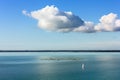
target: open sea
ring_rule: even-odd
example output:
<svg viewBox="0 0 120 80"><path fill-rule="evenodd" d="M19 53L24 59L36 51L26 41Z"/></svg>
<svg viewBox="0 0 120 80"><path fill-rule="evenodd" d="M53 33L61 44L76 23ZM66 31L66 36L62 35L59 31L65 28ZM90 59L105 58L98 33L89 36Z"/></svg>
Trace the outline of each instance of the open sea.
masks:
<svg viewBox="0 0 120 80"><path fill-rule="evenodd" d="M85 52L14 52L2 53L1 51L0 56L0 80L120 80L120 54L119 52L113 53L114 52L107 53L97 52L99 53L89 52L91 53Z"/></svg>

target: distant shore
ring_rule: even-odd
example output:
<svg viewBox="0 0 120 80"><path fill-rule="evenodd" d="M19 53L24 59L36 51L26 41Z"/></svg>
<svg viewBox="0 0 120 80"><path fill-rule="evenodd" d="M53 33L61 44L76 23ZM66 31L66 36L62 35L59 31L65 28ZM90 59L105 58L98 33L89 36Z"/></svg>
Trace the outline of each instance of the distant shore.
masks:
<svg viewBox="0 0 120 80"><path fill-rule="evenodd" d="M0 52L120 52L120 50L0 50Z"/></svg>

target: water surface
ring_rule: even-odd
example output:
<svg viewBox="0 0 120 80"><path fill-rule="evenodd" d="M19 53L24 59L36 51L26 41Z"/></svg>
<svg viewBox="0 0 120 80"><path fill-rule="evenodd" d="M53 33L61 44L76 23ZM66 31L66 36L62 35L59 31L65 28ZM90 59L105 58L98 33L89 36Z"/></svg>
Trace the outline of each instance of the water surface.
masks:
<svg viewBox="0 0 120 80"><path fill-rule="evenodd" d="M20 52L16 53L0 53L0 80L119 80L120 78L119 73L120 75L120 53L88 53L76 52L78 53L70 52L53 52L55 53L49 52L51 53L47 52L35 52L29 53L31 52L22 53L24 52L18 53ZM85 66L84 69L81 68L82 64L86 65Z"/></svg>

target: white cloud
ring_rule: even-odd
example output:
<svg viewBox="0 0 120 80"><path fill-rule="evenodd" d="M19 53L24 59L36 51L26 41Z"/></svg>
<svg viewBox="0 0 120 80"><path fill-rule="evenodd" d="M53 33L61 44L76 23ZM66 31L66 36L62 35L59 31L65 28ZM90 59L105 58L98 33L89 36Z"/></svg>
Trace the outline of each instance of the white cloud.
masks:
<svg viewBox="0 0 120 80"><path fill-rule="evenodd" d="M47 6L44 8L39 10L33 11L30 13L30 16L37 20L38 20L38 26L43 29L46 30L51 31L66 32L72 31L73 29L84 24L84 23L79 17L72 14L72 12L66 12L60 11L57 7L53 6ZM26 11L24 11L22 12L26 15L29 15L29 13L26 14Z"/></svg>
<svg viewBox="0 0 120 80"><path fill-rule="evenodd" d="M94 23L92 22L84 22L84 25L80 26L79 27L74 29L74 32L83 32L90 33L95 32L94 27Z"/></svg>
<svg viewBox="0 0 120 80"><path fill-rule="evenodd" d="M99 23L95 26L95 30L100 31L119 31L120 29L120 18L119 20L117 14L111 13L110 14L102 16L99 21L101 22Z"/></svg>
<svg viewBox="0 0 120 80"><path fill-rule="evenodd" d="M33 11L29 13L25 10L22 11L23 14L27 16L31 17L37 20L38 20L38 26L42 29L49 31L64 32L85 32L89 33L94 32L109 31L120 31L120 18L119 20L117 14L111 13L107 15L102 16L99 21L101 22L96 25L92 22L84 21L82 19L75 15L71 12L61 11L56 7L52 5L53 6L47 6L41 9L34 11Z"/></svg>

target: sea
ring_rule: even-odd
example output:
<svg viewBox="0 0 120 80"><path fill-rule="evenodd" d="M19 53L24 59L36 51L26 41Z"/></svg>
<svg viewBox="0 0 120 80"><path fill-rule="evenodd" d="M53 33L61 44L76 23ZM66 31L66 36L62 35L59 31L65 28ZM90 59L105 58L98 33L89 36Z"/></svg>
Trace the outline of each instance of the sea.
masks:
<svg viewBox="0 0 120 80"><path fill-rule="evenodd" d="M120 80L120 52L1 52L0 55L0 80Z"/></svg>

